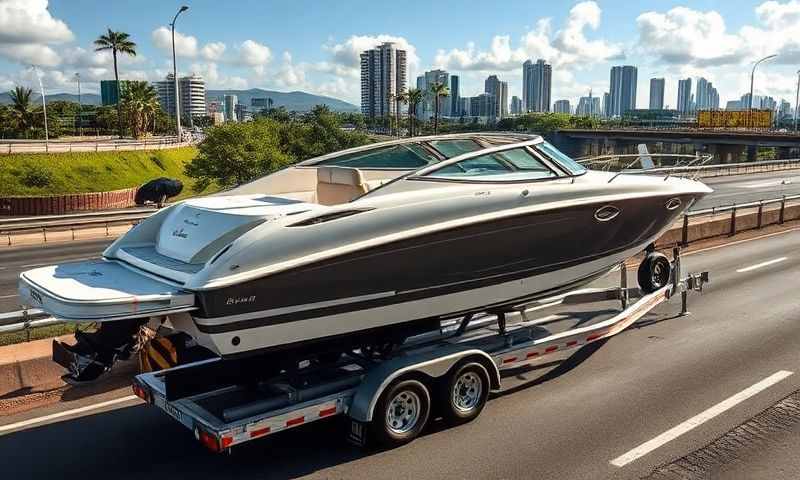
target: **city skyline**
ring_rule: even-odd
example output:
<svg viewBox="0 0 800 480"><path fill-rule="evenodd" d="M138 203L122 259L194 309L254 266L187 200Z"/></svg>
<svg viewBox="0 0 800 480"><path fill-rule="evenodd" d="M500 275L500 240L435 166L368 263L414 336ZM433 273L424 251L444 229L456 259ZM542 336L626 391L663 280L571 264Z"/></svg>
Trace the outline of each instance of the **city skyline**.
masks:
<svg viewBox="0 0 800 480"><path fill-rule="evenodd" d="M359 103L358 53L391 39L408 52L409 82L423 71L441 68L459 76L460 97L470 97L481 93L486 76L496 74L509 84L508 96L523 97L521 63L542 59L553 66L551 99L569 99L574 106L591 89L600 95L608 89L608 72L612 65L634 65L639 69L636 105L647 106L650 77L666 78L665 104L671 105L677 97L677 81L681 78L705 78L714 83L722 106L749 90L749 64L765 54L778 53L777 59L758 68L754 94L793 101L799 50L790 33L800 28L799 3L790 1L768 2L731 1L723 5L705 2L644 1L634 10L621 1L586 2L540 6L534 15L522 0L509 0L506 7L481 14L485 32L455 28L444 37L415 22L401 25L392 19L406 11L395 5L376 5L354 0L346 10L323 4L310 11L301 6L272 2L237 1L236 10L251 14L237 16L237 29L219 29L217 9L202 3L195 4L178 20L176 37L179 77L196 73L206 78L209 89L258 87L285 91L300 90ZM92 2L0 0L0 25L7 32L0 40L0 91L17 85L36 86L28 64L39 63L48 91L69 92L75 91L74 72L81 72L84 91L99 93L99 80L111 78L109 54L94 54L91 42L107 27L129 32L140 48L136 58L123 57L120 62L120 79L158 81L172 69L168 24L178 4L153 4L145 9L123 3L92 8ZM470 8L452 12L444 6L429 5L431 15L446 14L452 24L469 24ZM13 6L25 5L26 15L12 17ZM282 19L262 29L265 16ZM296 42L296 31L303 31L303 42Z"/></svg>

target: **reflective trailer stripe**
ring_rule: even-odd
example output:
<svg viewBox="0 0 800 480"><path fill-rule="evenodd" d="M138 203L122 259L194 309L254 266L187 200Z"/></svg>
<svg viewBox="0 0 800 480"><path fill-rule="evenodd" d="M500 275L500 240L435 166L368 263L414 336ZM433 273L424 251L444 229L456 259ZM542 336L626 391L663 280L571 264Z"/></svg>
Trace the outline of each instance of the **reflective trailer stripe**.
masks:
<svg viewBox="0 0 800 480"><path fill-rule="evenodd" d="M549 347L548 346L545 350L545 353L549 353L554 351L558 349L558 347L557 345L553 345Z"/></svg>
<svg viewBox="0 0 800 480"><path fill-rule="evenodd" d="M305 418L306 417L303 416L292 419L286 421L286 426L288 427L296 425L301 424L305 421Z"/></svg>
<svg viewBox="0 0 800 480"><path fill-rule="evenodd" d="M250 432L250 437L253 438L264 435L270 433L270 427L266 427L258 429L257 429Z"/></svg>
<svg viewBox="0 0 800 480"><path fill-rule="evenodd" d="M333 406L328 408L324 409L319 412L319 417L324 417L329 416L335 413L336 413L337 407Z"/></svg>

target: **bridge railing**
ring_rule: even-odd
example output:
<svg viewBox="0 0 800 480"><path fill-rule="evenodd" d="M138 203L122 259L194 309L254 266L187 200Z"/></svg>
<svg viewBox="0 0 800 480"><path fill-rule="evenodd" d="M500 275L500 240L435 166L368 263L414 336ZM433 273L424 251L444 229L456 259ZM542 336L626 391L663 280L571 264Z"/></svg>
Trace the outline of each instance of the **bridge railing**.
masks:
<svg viewBox="0 0 800 480"><path fill-rule="evenodd" d="M710 177L714 176L759 173L797 168L800 168L800 158L722 164L713 164L705 163L711 160L710 155L662 154L647 153L649 154L617 154L580 158L576 160L589 168L600 166L603 170L618 171L624 170L625 173L641 173L672 176L686 174L691 174L696 177ZM651 169L629 168L643 157L650 157L654 159L664 159L668 161L687 160L684 165L657 166ZM654 161L657 165L667 163L662 161Z"/></svg>

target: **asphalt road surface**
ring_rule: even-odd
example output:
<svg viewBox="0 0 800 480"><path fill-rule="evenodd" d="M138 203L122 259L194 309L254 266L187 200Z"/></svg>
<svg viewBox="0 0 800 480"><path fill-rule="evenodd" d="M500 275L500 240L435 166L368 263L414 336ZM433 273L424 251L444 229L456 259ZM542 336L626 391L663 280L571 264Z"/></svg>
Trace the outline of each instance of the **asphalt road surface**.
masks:
<svg viewBox="0 0 800 480"><path fill-rule="evenodd" d="M678 306L675 300L607 342L585 347L554 371L521 372L506 385L512 389L494 397L477 420L461 427L443 429L436 421L421 438L406 446L388 451L362 451L344 442L348 424L339 418L322 421L235 448L231 456L210 454L180 425L155 408L134 401L107 407L112 411L96 410L3 434L0 426L0 462L8 478L44 479L63 478L306 478L391 479L567 478L572 479L641 478L657 467L703 446L800 388L800 311L796 295L800 276L800 228L771 236L694 253L683 258L686 271L710 270L712 281L704 293L690 298L691 316L675 317ZM659 438L702 412L718 410L695 427L656 445L621 467L610 463L635 448ZM77 401L2 419L7 424L82 405ZM718 405L745 390L750 394L720 411ZM752 389L767 378L775 380L762 389Z"/></svg>
<svg viewBox="0 0 800 480"><path fill-rule="evenodd" d="M17 287L19 273L32 268L64 262L81 260L100 256L103 249L113 241L104 238L99 240L90 240L70 242L65 242L19 247L0 248L0 312L16 311L20 309Z"/></svg>
<svg viewBox="0 0 800 480"><path fill-rule="evenodd" d="M715 191L696 204L692 209L701 209L743 203L779 198L783 195L800 194L800 171L796 170L777 171L759 174L730 176L700 179Z"/></svg>

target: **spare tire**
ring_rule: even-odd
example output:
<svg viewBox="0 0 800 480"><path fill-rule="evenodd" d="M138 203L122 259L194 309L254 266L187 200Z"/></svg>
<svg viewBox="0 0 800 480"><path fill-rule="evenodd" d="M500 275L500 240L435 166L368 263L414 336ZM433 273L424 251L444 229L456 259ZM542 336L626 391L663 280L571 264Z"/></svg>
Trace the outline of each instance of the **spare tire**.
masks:
<svg viewBox="0 0 800 480"><path fill-rule="evenodd" d="M148 202L160 204L170 197L174 197L180 194L183 188L183 183L179 180L162 177L150 181L139 187L135 195L135 203L140 206Z"/></svg>

